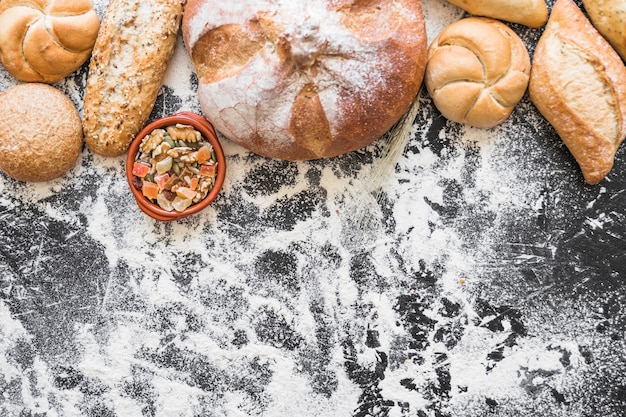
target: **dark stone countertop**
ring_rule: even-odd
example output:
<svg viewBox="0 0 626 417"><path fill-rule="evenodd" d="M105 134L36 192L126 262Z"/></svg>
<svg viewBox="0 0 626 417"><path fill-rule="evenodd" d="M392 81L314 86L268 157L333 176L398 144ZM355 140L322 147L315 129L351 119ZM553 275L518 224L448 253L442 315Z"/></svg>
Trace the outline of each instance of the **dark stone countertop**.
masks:
<svg viewBox="0 0 626 417"><path fill-rule="evenodd" d="M255 156L224 139L229 174L219 198L203 213L172 223L160 223L145 216L133 202L123 171L124 158L102 158L84 150L75 168L62 178L43 184L19 183L0 173L0 413L3 417L268 416L447 416L623 416L626 409L626 290L623 281L626 271L626 156L622 146L610 176L597 186L585 185L577 165L555 133L525 96L509 119L497 128L479 131L442 119L424 92L409 138L398 157L389 156L390 142L386 136L361 151L325 160L292 163ZM185 110L199 111L194 91L195 78L180 40L173 65L150 118ZM87 66L57 85L80 109ZM460 17L458 10L437 0L423 1L432 31L438 16ZM531 50L541 31L511 25ZM16 82L0 68L0 92ZM105 6L95 1L101 15Z"/></svg>

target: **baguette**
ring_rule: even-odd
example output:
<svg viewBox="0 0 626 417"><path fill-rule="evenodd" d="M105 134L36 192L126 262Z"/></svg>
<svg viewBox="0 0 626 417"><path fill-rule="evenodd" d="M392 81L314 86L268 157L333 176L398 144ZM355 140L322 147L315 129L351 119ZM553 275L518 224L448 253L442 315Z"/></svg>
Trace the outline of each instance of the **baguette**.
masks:
<svg viewBox="0 0 626 417"><path fill-rule="evenodd" d="M613 166L615 153L626 135L626 68L616 52L594 27L572 0L556 0L544 32L538 42L533 58L529 88L530 98L540 112L552 125L578 163L587 184L597 184L609 173Z"/></svg>
<svg viewBox="0 0 626 417"><path fill-rule="evenodd" d="M173 54L183 14L184 0L111 0L107 8L93 51L89 67L89 73L85 89L83 122L86 145L95 153L105 156L117 156L126 152L132 140L146 122L151 112L162 84L169 61Z"/></svg>
<svg viewBox="0 0 626 417"><path fill-rule="evenodd" d="M596 29L607 39L616 50L623 60L626 60L626 1L622 0L583 0L583 5Z"/></svg>
<svg viewBox="0 0 626 417"><path fill-rule="evenodd" d="M489 17L495 19L521 24L533 28L538 28L544 25L548 18L548 12L545 0L447 0L451 3L463 9L469 13L478 16Z"/></svg>

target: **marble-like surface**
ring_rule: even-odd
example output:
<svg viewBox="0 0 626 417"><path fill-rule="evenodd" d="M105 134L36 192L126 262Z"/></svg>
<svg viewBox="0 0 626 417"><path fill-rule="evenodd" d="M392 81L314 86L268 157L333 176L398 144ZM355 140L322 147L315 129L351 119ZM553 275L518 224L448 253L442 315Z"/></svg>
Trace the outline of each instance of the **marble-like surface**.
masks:
<svg viewBox="0 0 626 417"><path fill-rule="evenodd" d="M0 174L0 411L2 417L265 416L434 416L623 416L626 409L626 290L625 197L626 154L622 146L611 174L598 186L585 185L577 166L548 123L539 116L526 95L507 122L491 130L472 129L443 120L424 93L410 136L397 161L386 156L390 145L385 137L362 150L327 160L292 163L259 157L223 139L229 171L222 193L208 210L178 222L160 223L145 216L134 204L123 174L124 158L103 158L84 150L76 167L60 179L42 184L25 184ZM184 110L198 111L193 72L181 40L151 119ZM462 14L441 0L423 0L431 35ZM57 85L81 110L86 66ZM541 31L512 25L531 51ZM0 68L0 92L16 82ZM94 2L102 16L106 1Z"/></svg>

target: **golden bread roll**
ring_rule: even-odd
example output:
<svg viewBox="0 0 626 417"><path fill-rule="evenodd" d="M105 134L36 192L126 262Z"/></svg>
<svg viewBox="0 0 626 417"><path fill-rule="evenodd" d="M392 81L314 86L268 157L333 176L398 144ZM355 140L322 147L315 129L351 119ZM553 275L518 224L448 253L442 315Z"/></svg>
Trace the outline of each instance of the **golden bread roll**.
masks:
<svg viewBox="0 0 626 417"><path fill-rule="evenodd" d="M72 101L62 92L47 84L37 83L23 83L11 87L0 94L0 169L13 178L21 181L34 182L48 181L60 177L75 165L82 148L83 138L80 116Z"/></svg>
<svg viewBox="0 0 626 417"><path fill-rule="evenodd" d="M146 122L151 112L164 79L168 64L173 54L182 16L184 0L111 0L106 10L92 55L89 67L89 73L85 89L83 118L84 132L87 146L95 153L105 156L117 156L126 152L132 140Z"/></svg>
<svg viewBox="0 0 626 417"><path fill-rule="evenodd" d="M432 43L428 50L428 60L425 76L425 85L437 109L449 120L482 128L492 127L504 121L511 113L524 94L528 85L530 70L530 60L527 50L519 37L506 24L493 19L478 17L469 17L455 22L442 30Z"/></svg>
<svg viewBox="0 0 626 417"><path fill-rule="evenodd" d="M545 0L447 0L451 3L474 15L488 17L492 18L520 24L533 28L538 28L544 25L548 18L548 12Z"/></svg>
<svg viewBox="0 0 626 417"><path fill-rule="evenodd" d="M623 60L626 60L626 1L622 0L583 0L583 5L596 29L603 35L616 50Z"/></svg>
<svg viewBox="0 0 626 417"><path fill-rule="evenodd" d="M407 110L415 98L423 80L427 44L424 18L419 0L373 0L364 2L351 0L322 0L313 2L244 0L236 2L215 2L208 0L190 0L186 7L183 22L183 33L186 46L197 71L199 82L199 100L204 114L224 136L258 154L286 160L307 160L340 155L366 146L385 133Z"/></svg>
<svg viewBox="0 0 626 417"><path fill-rule="evenodd" d="M610 172L614 162L614 156L626 133L626 68L617 53L592 25L579 8L570 0L557 0L552 10L550 18L534 52L529 88L530 98L537 108L552 125L578 163L586 182L593 185L599 182Z"/></svg>
<svg viewBox="0 0 626 417"><path fill-rule="evenodd" d="M88 59L95 41L99 27L99 20L90 0L1 0L0 5L0 60L10 74L22 81L52 83L62 79L76 70Z"/></svg>

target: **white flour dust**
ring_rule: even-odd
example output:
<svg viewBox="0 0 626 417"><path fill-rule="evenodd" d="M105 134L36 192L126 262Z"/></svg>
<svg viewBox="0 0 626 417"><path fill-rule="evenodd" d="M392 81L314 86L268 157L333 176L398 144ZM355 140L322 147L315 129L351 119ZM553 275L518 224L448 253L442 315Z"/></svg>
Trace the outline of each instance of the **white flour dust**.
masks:
<svg viewBox="0 0 626 417"><path fill-rule="evenodd" d="M11 353L35 343L21 316L15 316L0 302L0 385L19 384L19 391L0 410L16 417L22 408L51 417L120 416L190 417L195 416L386 416L485 415L500 404L494 416L543 407L555 416L566 414L550 406L552 393L581 394L583 375L589 368L578 346L594 344L590 308L564 303L559 315L541 298L548 285L525 297L513 291L520 276L500 276L510 264L528 262L531 249L555 250L549 237L523 246L511 231L532 222L545 205L546 173L564 171L538 149L529 151L528 141L538 144L535 131L546 126L525 98L509 120L493 130L482 130L443 122L423 91L414 125L398 154L382 139L361 152L327 161L288 163L256 157L226 139L222 141L228 160L228 176L216 203L198 215L173 223L157 223L143 214L132 199L124 175L124 159L98 157L84 150L78 165L63 178L46 184L22 184L4 179L0 184L0 204L6 212L21 206L72 227L102 251L103 270L96 311L81 312L67 337L79 358L66 364L62 354L52 358L36 352L28 374ZM172 99L173 111L199 111L193 68L180 37L166 77L163 96ZM423 0L429 40L464 13L443 0ZM80 108L80 87L85 74L62 84ZM502 247L523 248L526 252L503 259ZM53 381L72 379L70 369L81 377L71 388ZM581 331L562 325L576 312ZM14 82L0 69L0 90ZM102 17L106 1L94 2Z"/></svg>

